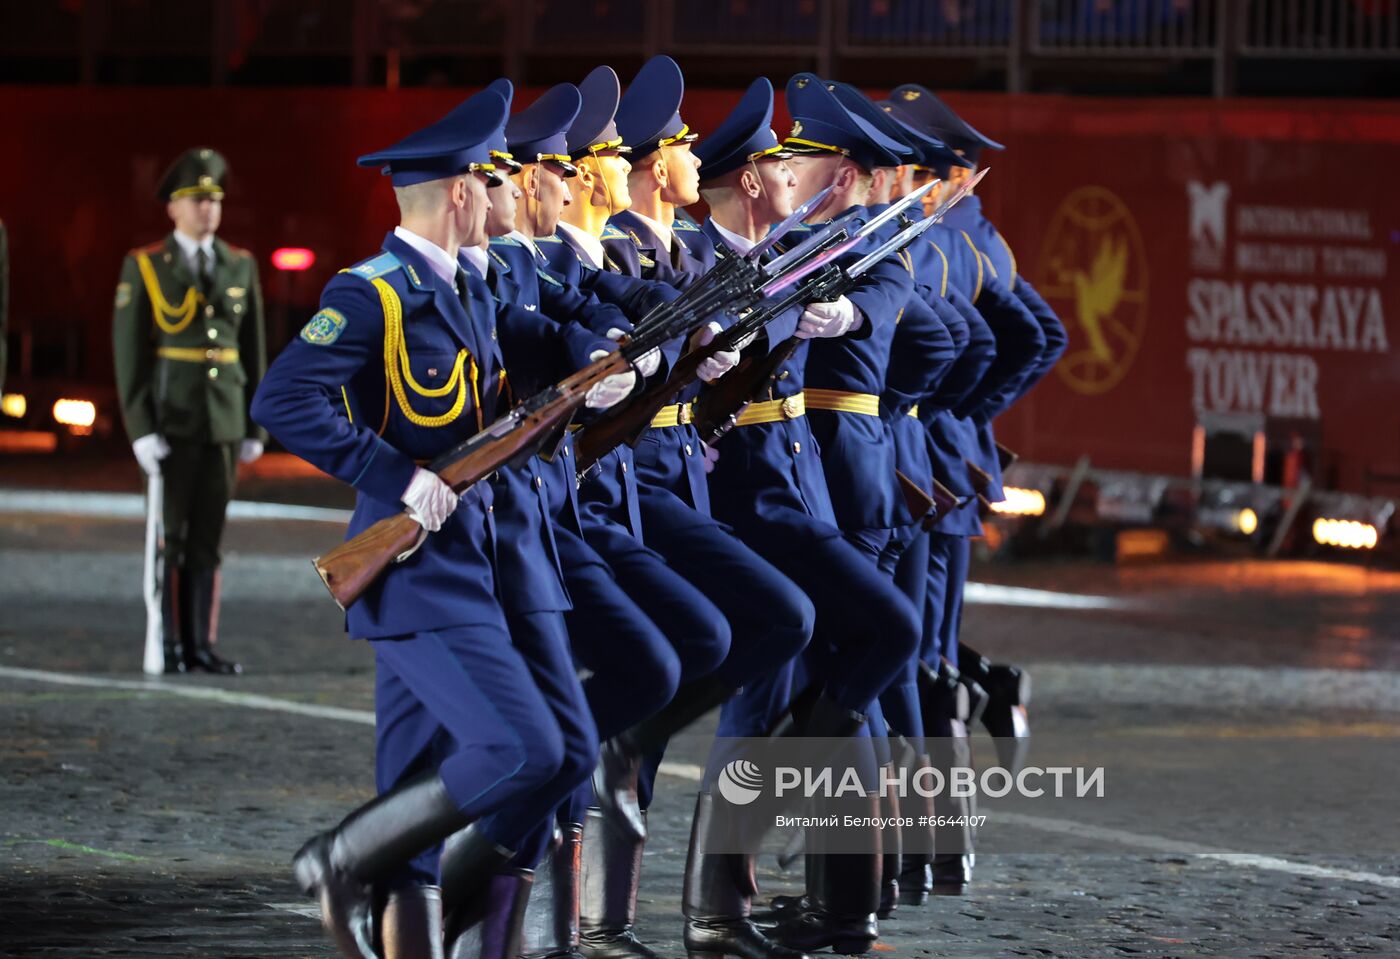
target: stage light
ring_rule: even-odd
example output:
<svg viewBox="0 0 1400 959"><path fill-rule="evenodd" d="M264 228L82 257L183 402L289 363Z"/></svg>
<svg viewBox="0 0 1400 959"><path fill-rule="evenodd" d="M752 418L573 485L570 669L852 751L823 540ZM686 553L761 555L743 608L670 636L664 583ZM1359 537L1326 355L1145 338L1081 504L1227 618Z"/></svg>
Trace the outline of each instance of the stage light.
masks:
<svg viewBox="0 0 1400 959"><path fill-rule="evenodd" d="M1347 549L1373 549L1378 544L1379 532L1374 525L1352 520L1325 518L1319 518L1314 521L1312 530L1315 541L1321 545L1330 546Z"/></svg>
<svg viewBox="0 0 1400 959"><path fill-rule="evenodd" d="M27 410L27 399L23 394L11 393L0 396L0 412L7 416L18 419L25 417Z"/></svg>
<svg viewBox="0 0 1400 959"><path fill-rule="evenodd" d="M1254 510L1249 508L1246 508L1239 511L1236 517L1236 528L1243 534L1247 536L1251 535L1258 529L1258 517Z"/></svg>
<svg viewBox="0 0 1400 959"><path fill-rule="evenodd" d="M305 248L288 247L276 249L272 254L271 259L273 266L280 271L304 271L312 267L315 262L315 255L312 250Z"/></svg>
<svg viewBox="0 0 1400 959"><path fill-rule="evenodd" d="M53 407L53 416L56 422L63 425L82 430L90 429L96 421L96 407L92 402L85 400L64 398L56 401Z"/></svg>
<svg viewBox="0 0 1400 959"><path fill-rule="evenodd" d="M1000 514L1014 516L1039 516L1044 514L1046 507L1045 495L1038 490L1013 487L1004 487L1003 492L1005 497L1003 501L992 504L992 510Z"/></svg>

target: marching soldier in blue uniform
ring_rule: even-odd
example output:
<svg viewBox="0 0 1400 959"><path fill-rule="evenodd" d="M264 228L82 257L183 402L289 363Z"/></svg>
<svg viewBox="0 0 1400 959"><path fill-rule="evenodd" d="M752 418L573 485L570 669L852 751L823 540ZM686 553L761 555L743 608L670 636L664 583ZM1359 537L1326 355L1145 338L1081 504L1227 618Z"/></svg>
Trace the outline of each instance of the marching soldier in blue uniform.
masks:
<svg viewBox="0 0 1400 959"><path fill-rule="evenodd" d="M511 956L536 871L527 867L542 857L553 832L558 795L546 789L470 826L446 842L440 865L448 955ZM541 688L547 690L557 674L574 670L564 616L572 606L565 586L558 545L549 517L549 502L540 461L533 457L523 466L502 466L492 480L497 534L495 551L501 598L514 646L525 654ZM459 250L463 272L487 282L499 310L496 334L511 375L512 391L529 395L615 348L613 342L576 321L588 317L583 300L555 305L555 315L570 318L561 322L542 312L535 267L527 255L514 274L510 262L483 240L480 245ZM491 189L487 234L500 237L513 230L521 188L509 179ZM550 697L567 742L584 738L575 730L592 723L594 697L585 687L583 700ZM591 396L586 406L604 408L628 395L636 378L627 375ZM508 151L505 126L492 135L492 162L520 176L524 167ZM515 858L487 878L483 865L499 858L495 850L512 849ZM482 96L498 94L509 103L514 89L504 80L492 84ZM586 711L589 722L579 719L578 711ZM545 870L554 869L553 861L540 865ZM458 110L471 111L472 100ZM573 709L560 710L561 701Z"/></svg>
<svg viewBox="0 0 1400 959"><path fill-rule="evenodd" d="M810 304L796 320L796 335L804 339L781 366L767 399L751 404L722 442L710 486L714 512L748 543L805 589L817 607L817 630L805 670L813 679L793 711L796 731L809 736L864 736L871 706L918 645L918 616L870 554L843 538L825 446L817 442L808 412L814 398L824 409L852 391L830 356L818 360L818 349L837 349L848 341L853 358L881 354L869 365L881 379L895 318L912 291L912 277L894 257L868 272L849 296L828 304ZM789 108L796 122L782 150L798 153L795 203L833 185L832 193L812 218L819 221L859 204L870 167L894 161L882 136L846 112L816 78L801 74L789 84ZM779 178L763 176L763 151L779 146L760 107L771 92L751 87L742 110L746 119L709 154L701 141L703 192L713 214L704 226L720 255L746 252L765 235ZM874 847L868 855L849 857L814 879L808 909L791 916L770 935L792 948L865 951L876 938L880 855ZM896 480L877 412L865 433L869 444L835 442L832 450L848 496L854 491L892 508ZM699 939L738 924L718 922L706 905L719 869L708 857L694 857L688 875L687 909L689 934ZM789 697L762 680L744 690L756 703ZM772 327L748 349L766 351L787 339ZM807 393L810 369L825 377L827 392ZM696 814L696 829L702 832L709 817ZM697 835L692 845L703 847L705 836Z"/></svg>
<svg viewBox="0 0 1400 959"><path fill-rule="evenodd" d="M603 240L605 249L630 242L655 264L651 274L671 281L680 276L698 277L714 265L714 250L692 221L676 215L676 211L699 201L699 162L692 148L697 136L682 119L679 110L684 88L682 71L672 58L660 54L644 64L622 97L617 112L618 132L630 151L629 207L611 216L609 223L627 236L621 238L610 235Z"/></svg>
<svg viewBox="0 0 1400 959"><path fill-rule="evenodd" d="M535 571L556 590L560 572L568 590L563 600L574 659L589 672L584 691L600 735L611 737L652 714L672 697L679 679L679 661L660 630L618 586L605 562L581 539L571 441L567 435L553 463L531 461L524 493L534 497L559 572ZM581 97L571 84L552 89L527 110L513 116L505 131L513 161L525 161L511 182L495 189L488 231L494 236L490 246L464 250L462 255L490 279L498 298L549 318L573 317L601 337L630 326L620 310L568 285L546 269L534 237L552 234L567 193L562 181L575 172L566 152L565 132L580 110ZM523 885L507 869L477 893L461 889L457 878L484 834L498 835L499 824L479 830L473 843L454 843L443 853L444 902L479 917L480 936L454 938L449 947L495 956L513 939L487 933L491 929L524 928L523 954L561 954L577 949L581 844L587 818L590 833L615 828L598 813L584 815L591 796L586 785L560 811L560 840L535 871L535 884L523 914L518 907ZM511 360L517 387L528 393L569 371L560 368L531 380L520 377L523 367ZM526 806L494 818L517 830L527 826L536 809ZM502 343L509 358L512 338L504 323ZM497 517L505 537L503 505L498 497ZM509 94L509 84L499 80L492 88Z"/></svg>
<svg viewBox="0 0 1400 959"><path fill-rule="evenodd" d="M299 850L294 862L298 883L320 901L323 921L344 956L372 958L377 928L389 956L434 940L441 913L431 850L455 831L521 797L548 792L561 799L588 773L597 744L588 719L568 737L557 715L581 715L573 705L583 699L571 663L532 662L511 642L491 555L494 522L491 485L479 483L460 496L422 465L495 420L505 377L495 331L497 307L484 286L461 270L456 251L484 240L488 183L496 181L489 139L505 120L506 101L490 93L390 148L360 159L391 174L402 217L379 254L337 275L327 286L318 312L273 364L254 399L253 416L293 452L358 490L350 536L405 509L424 527L420 544L383 575L346 613L349 634L370 641L376 656L376 778L381 794ZM503 852L482 864L495 869ZM387 901L376 924L376 901Z"/></svg>
<svg viewBox="0 0 1400 959"><path fill-rule="evenodd" d="M659 715L605 744L596 783L636 781L640 808L648 805L656 769L668 736L731 696L747 680L794 657L805 645L812 631L813 608L799 588L709 518L703 452L678 403L661 411L633 454L633 482L648 555L661 559L663 574L648 572L654 588L675 581L698 589L730 629L730 641L719 662L704 670L683 668L682 685L672 702ZM582 950L590 956L651 955L631 934L631 906L619 914L613 903L634 903L639 873L628 864L640 861L640 844L627 848L618 833L601 829L596 840L584 831L584 891L581 910ZM645 66L616 115L620 144L634 158L639 156L693 172L697 165L680 139L669 145L661 141L688 136L678 114L683 85L678 68L667 58L658 58ZM627 520L616 485L590 475L581 486L581 498L598 525L600 548L630 591L648 584L621 568L609 548L622 542ZM605 256L599 265L640 282L670 274L644 266L651 257L618 229L615 213L600 238ZM700 377L713 380L734 364L738 355L718 354L701 365ZM681 157L673 163L655 158L673 146ZM621 132L624 126L638 139L629 144ZM626 556L636 557L635 547L628 543ZM599 802L616 801L602 791Z"/></svg>

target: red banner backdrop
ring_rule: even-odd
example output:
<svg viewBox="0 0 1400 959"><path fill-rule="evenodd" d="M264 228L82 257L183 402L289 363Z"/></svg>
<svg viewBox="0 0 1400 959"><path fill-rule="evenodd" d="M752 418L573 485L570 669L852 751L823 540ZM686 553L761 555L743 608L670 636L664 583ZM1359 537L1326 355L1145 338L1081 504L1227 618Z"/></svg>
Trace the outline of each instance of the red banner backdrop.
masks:
<svg viewBox="0 0 1400 959"><path fill-rule="evenodd" d="M1018 267L1059 310L1071 332L1071 348L1059 368L998 427L1005 440L1029 460L1066 463L1087 452L1098 466L1183 475L1190 466L1192 428L1202 412L1255 415L1296 423L1319 443L1323 486L1360 490L1373 472L1400 474L1400 273L1388 265L1400 252L1400 193L1392 185L1400 163L1400 105L1389 103L1135 100L969 95L948 98L970 120L1008 145L1007 153L990 155L983 203L1016 252ZM226 152L233 170L221 236L258 254L278 336L294 333L330 274L373 252L396 214L388 185L352 161L454 106L462 91L63 89L0 89L10 148L0 152L0 215L9 227L12 261L11 325L39 345L78 341L78 375L96 381L110 380L107 330L118 265L125 249L160 238L169 226L153 188L169 159L190 145L207 144ZM737 91L694 91L686 98L687 121L702 133L716 125L738 97ZM276 273L268 257L283 245L310 248L317 262L305 273Z"/></svg>

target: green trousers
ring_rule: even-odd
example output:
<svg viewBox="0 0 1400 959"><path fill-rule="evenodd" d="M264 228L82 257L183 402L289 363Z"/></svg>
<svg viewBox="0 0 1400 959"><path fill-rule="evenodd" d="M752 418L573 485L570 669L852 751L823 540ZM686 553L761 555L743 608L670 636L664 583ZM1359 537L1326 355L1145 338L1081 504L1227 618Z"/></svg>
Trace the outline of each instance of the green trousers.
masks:
<svg viewBox="0 0 1400 959"><path fill-rule="evenodd" d="M165 539L165 558L177 565L192 569L214 569L220 565L220 547L227 507L235 488L240 443L202 443L170 439L171 452L162 462L164 486L163 516Z"/></svg>

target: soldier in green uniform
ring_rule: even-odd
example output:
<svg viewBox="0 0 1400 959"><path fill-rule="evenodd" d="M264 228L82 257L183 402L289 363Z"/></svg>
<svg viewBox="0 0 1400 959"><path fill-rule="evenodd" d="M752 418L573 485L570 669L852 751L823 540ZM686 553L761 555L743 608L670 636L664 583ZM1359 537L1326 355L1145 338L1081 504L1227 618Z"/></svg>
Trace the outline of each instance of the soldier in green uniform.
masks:
<svg viewBox="0 0 1400 959"><path fill-rule="evenodd" d="M260 457L267 434L248 417L250 401L266 366L262 302L256 262L250 253L217 239L227 167L224 157L210 148L194 148L176 159L161 181L157 198L165 203L175 230L161 242L131 251L124 261L115 299L112 352L124 422L137 460L148 476L163 476L164 572L162 599L165 672L195 670L228 674L242 671L213 653L218 621L220 540L239 462L250 462Z"/></svg>

